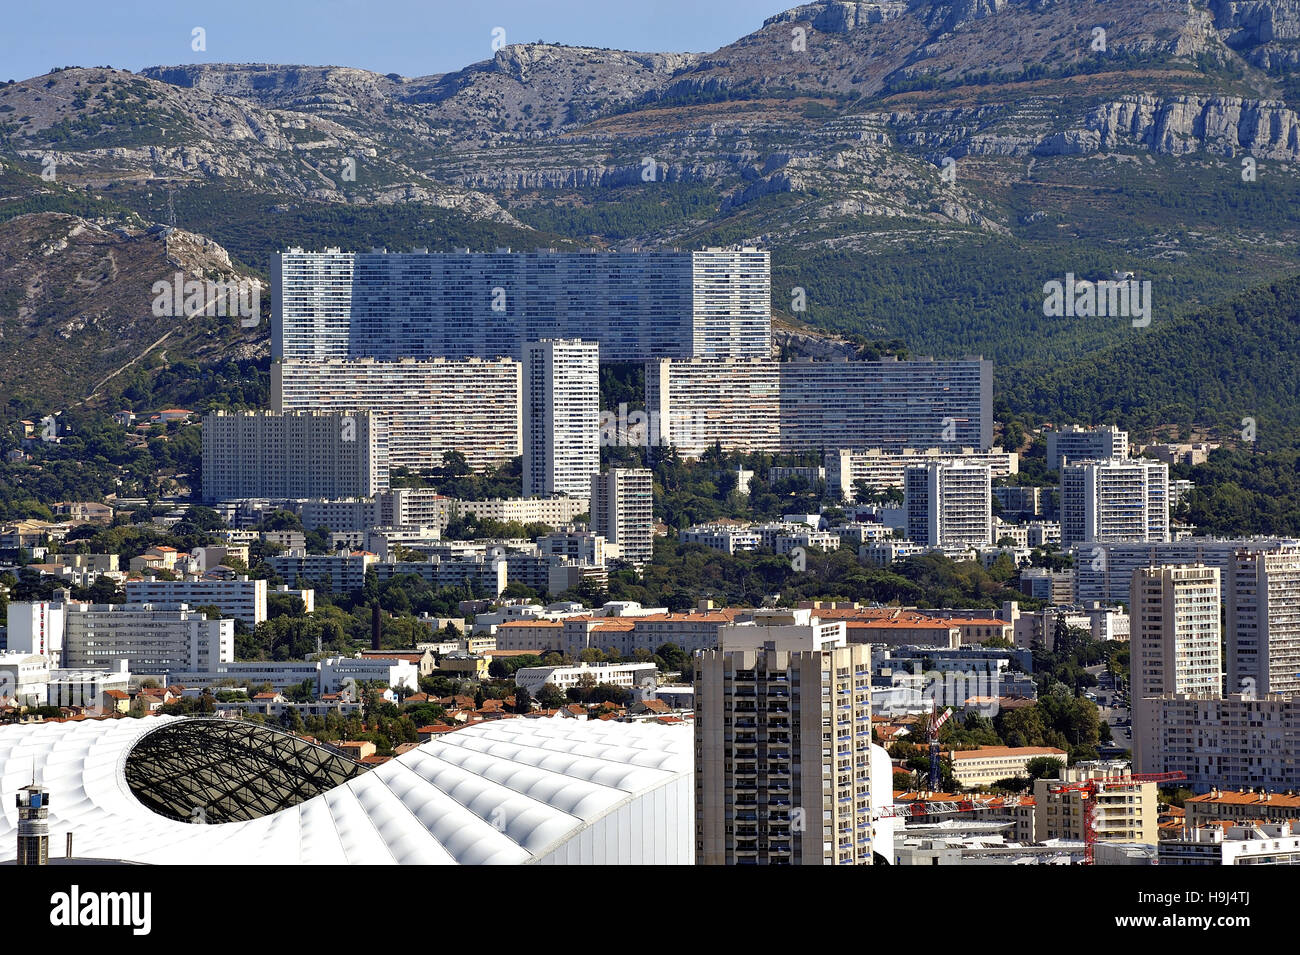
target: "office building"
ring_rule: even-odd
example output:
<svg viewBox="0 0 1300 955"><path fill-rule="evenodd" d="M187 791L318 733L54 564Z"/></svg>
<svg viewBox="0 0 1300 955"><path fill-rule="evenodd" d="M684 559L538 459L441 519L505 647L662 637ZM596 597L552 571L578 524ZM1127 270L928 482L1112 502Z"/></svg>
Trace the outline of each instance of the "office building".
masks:
<svg viewBox="0 0 1300 955"><path fill-rule="evenodd" d="M456 253L314 252L291 249L275 256L272 263L273 358L289 361L315 361L357 358L508 357L523 361L526 343L543 339L580 338L598 342L605 361L633 362L665 357L771 355L770 255L754 249L712 249L695 252L534 252Z"/></svg>
<svg viewBox="0 0 1300 955"><path fill-rule="evenodd" d="M650 361L646 368L646 407L663 444L672 444L686 457L697 457L717 443L726 451L824 451L828 448L903 450L987 448L992 447L992 363L980 359L853 362L779 361L768 359L698 359Z"/></svg>
<svg viewBox="0 0 1300 955"><path fill-rule="evenodd" d="M234 656L234 619L208 620L202 612L190 609L184 605L156 605L144 603L129 603L125 605L96 605L72 603L67 606L63 669L116 669L125 661L133 674L160 675L176 669L206 669L217 664L232 661Z"/></svg>
<svg viewBox="0 0 1300 955"><path fill-rule="evenodd" d="M1068 427L1059 431L1048 431L1045 435L1047 442L1047 467L1051 470L1060 470L1063 463L1088 460L1127 459L1130 453L1129 434L1112 426L1094 428Z"/></svg>
<svg viewBox="0 0 1300 955"><path fill-rule="evenodd" d="M872 864L875 850L892 859L892 844L878 846L873 811L892 803L892 770L884 751L871 745L871 664L869 647L848 645L843 621L823 622L807 610L756 610L752 621L721 627L721 648L698 654L694 681L696 754L695 759L697 863L705 864Z"/></svg>
<svg viewBox="0 0 1300 955"><path fill-rule="evenodd" d="M649 562L653 555L654 524L653 503L653 478L651 470L616 468L607 472L592 475L590 481L590 514L592 531L618 547L622 559L639 566Z"/></svg>
<svg viewBox="0 0 1300 955"><path fill-rule="evenodd" d="M909 467L905 473L905 509L907 517L907 537L914 543L931 547L962 550L986 547L992 543L991 471L986 465L950 464L931 464Z"/></svg>
<svg viewBox="0 0 1300 955"><path fill-rule="evenodd" d="M600 471L600 395L599 346L595 342L576 340L543 340L525 345L523 396L523 493L524 497L549 497L560 494L583 497L588 494L592 475Z"/></svg>
<svg viewBox="0 0 1300 955"><path fill-rule="evenodd" d="M312 411L329 412L367 411L387 427L389 467L422 470L442 468L447 451L461 452L472 470L502 464L522 454L521 391L521 365L512 359L409 359L386 361L362 358L354 360L274 362L271 367L271 402L274 412Z"/></svg>
<svg viewBox="0 0 1300 955"><path fill-rule="evenodd" d="M267 580L251 579L244 574L230 579L210 578L171 581L156 579L129 580L124 584L128 603L168 605L185 604L191 607L216 606L224 617L238 619L251 628L267 619Z"/></svg>
<svg viewBox="0 0 1300 955"><path fill-rule="evenodd" d="M1241 550L1235 555L1228 575L1226 620L1227 640L1227 689L1234 692L1249 692L1255 695L1300 693L1300 545L1283 545L1271 550Z"/></svg>
<svg viewBox="0 0 1300 955"><path fill-rule="evenodd" d="M1167 464L1144 459L1112 460L1067 464L1062 469L1060 507L1062 544L1067 547L1082 542L1126 541L1135 542L1165 542L1170 540L1169 468Z"/></svg>
<svg viewBox="0 0 1300 955"><path fill-rule="evenodd" d="M203 500L216 501L245 498L326 498L367 497L389 488L388 432L384 423L370 413L344 410L332 412L299 412L284 414L263 412L232 414L221 411L204 417L202 429Z"/></svg>

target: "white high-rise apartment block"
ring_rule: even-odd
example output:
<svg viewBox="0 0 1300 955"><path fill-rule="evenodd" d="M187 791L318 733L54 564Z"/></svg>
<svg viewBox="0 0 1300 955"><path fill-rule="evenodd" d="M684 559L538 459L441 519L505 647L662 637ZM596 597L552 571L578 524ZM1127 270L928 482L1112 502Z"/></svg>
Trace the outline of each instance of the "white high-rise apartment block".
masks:
<svg viewBox="0 0 1300 955"><path fill-rule="evenodd" d="M878 449L859 450L841 449L827 452L824 457L828 489L848 503L856 502L856 488L860 483L877 490L889 488L904 489L904 473L909 466L963 462L989 466L992 479L1004 478L1019 472L1019 455L996 448L989 451L980 451L974 448L947 449L931 448L926 450L905 449L900 452L889 452Z"/></svg>
<svg viewBox="0 0 1300 955"><path fill-rule="evenodd" d="M65 605L61 603L39 601L35 602L10 602L7 609L7 651L12 652L47 656L57 667L60 661L63 643L65 615Z"/></svg>
<svg viewBox="0 0 1300 955"><path fill-rule="evenodd" d="M684 457L697 457L718 443L725 450L750 452L781 451L779 363L766 358L659 361L646 363L646 410L656 424L660 444L675 446Z"/></svg>
<svg viewBox="0 0 1300 955"><path fill-rule="evenodd" d="M408 253L288 250L275 256L271 270L273 302L273 357L290 362L360 358L511 357L522 361L528 341L573 337L598 342L603 360L626 362L697 355L720 357L771 355L770 254L749 248L677 252L558 253L554 252Z"/></svg>
<svg viewBox="0 0 1300 955"><path fill-rule="evenodd" d="M1280 694L1300 694L1300 545L1281 545L1275 549L1238 551L1228 574L1226 622L1227 636L1227 690L1251 695Z"/></svg>
<svg viewBox="0 0 1300 955"><path fill-rule="evenodd" d="M1066 464L1061 470L1061 530L1063 547L1083 542L1124 541L1161 542L1170 540L1169 466L1165 463L1144 459L1112 460Z"/></svg>
<svg viewBox="0 0 1300 955"><path fill-rule="evenodd" d="M1158 696L1168 693L1219 693L1222 686L1222 637L1220 617L1220 576L1217 568L1193 565L1146 568L1135 572L1132 586L1133 600L1130 616L1130 632L1132 697Z"/></svg>
<svg viewBox="0 0 1300 955"><path fill-rule="evenodd" d="M328 498L367 497L389 488L388 434L386 426L370 413L350 411L278 414L265 412L234 414L219 412L205 416L202 425L203 500L218 501L245 498Z"/></svg>
<svg viewBox="0 0 1300 955"><path fill-rule="evenodd" d="M1133 749L1135 765L1158 740L1155 700L1169 694L1222 695L1222 648L1220 578L1219 569L1200 565L1147 567L1134 572L1131 590L1133 603L1130 612L1131 682Z"/></svg>
<svg viewBox="0 0 1300 955"><path fill-rule="evenodd" d="M1139 746L1135 721L1133 769L1136 773L1185 772L1187 781L1179 783L1201 794L1216 788L1224 790L1262 789L1268 792L1300 789L1300 697L1271 694L1258 697L1236 694L1172 694L1145 701L1149 732Z"/></svg>
<svg viewBox="0 0 1300 955"><path fill-rule="evenodd" d="M234 619L207 620L203 613L181 605L169 606L143 604L96 605L72 603L67 606L63 667L67 669L115 669L125 660L134 674L162 675L171 670L207 670L217 664L231 662L234 656Z"/></svg>
<svg viewBox="0 0 1300 955"><path fill-rule="evenodd" d="M524 419L523 490L524 497L563 495L585 497L589 494L591 477L600 470L600 411L599 346L596 342L567 339L531 342L526 345L523 392Z"/></svg>
<svg viewBox="0 0 1300 955"><path fill-rule="evenodd" d="M290 361L272 363L272 408L278 412L369 410L387 426L389 466L421 470L442 467L445 452L460 451L474 470L497 465L521 455L521 365L512 359L420 360L377 361L365 359L316 362Z"/></svg>
<svg viewBox="0 0 1300 955"><path fill-rule="evenodd" d="M622 558L638 566L649 562L653 555L654 522L653 509L653 475L649 469L611 469L608 473L592 475L590 490L590 514L592 531L619 547Z"/></svg>
<svg viewBox="0 0 1300 955"><path fill-rule="evenodd" d="M1060 470L1062 463L1088 460L1127 459L1130 453L1129 434L1114 427L1085 428L1076 426L1046 433L1047 445L1047 465L1050 470Z"/></svg>
<svg viewBox="0 0 1300 955"><path fill-rule="evenodd" d="M831 448L903 450L939 448L956 452L965 447L989 449L992 441L992 363L976 358L954 361L915 360L778 362L770 359L698 359L653 361L646 366L646 408L657 423L662 444L674 444L684 456L696 457L717 443L727 450L758 451L820 451Z"/></svg>
<svg viewBox="0 0 1300 955"><path fill-rule="evenodd" d="M242 575L232 579L221 578L171 581L158 579L128 580L124 585L128 602L171 606L185 604L191 607L216 606L224 616L241 620L251 628L267 619L267 581L255 579Z"/></svg>
<svg viewBox="0 0 1300 955"><path fill-rule="evenodd" d="M986 465L951 463L907 467L905 474L905 508L908 539L917 544L948 549L987 548L992 542L992 510L991 469Z"/></svg>
<svg viewBox="0 0 1300 955"><path fill-rule="evenodd" d="M872 864L874 852L892 859L892 827L873 823L873 812L892 803L892 775L887 753L871 744L871 659L868 645L848 645L845 621L823 622L807 610L757 610L752 621L719 628L719 649L702 651L697 657L694 685L695 709L696 858L698 864Z"/></svg>
<svg viewBox="0 0 1300 955"><path fill-rule="evenodd" d="M1166 542L1080 542L1073 546L1075 583L1074 604L1085 605L1093 602L1130 604L1130 588L1134 570L1150 566L1185 564L1202 564L1220 569L1222 597L1226 605L1229 598L1228 587L1233 578L1232 567L1238 551L1276 550L1281 547L1300 547L1300 542L1269 538L1220 540L1202 537Z"/></svg>

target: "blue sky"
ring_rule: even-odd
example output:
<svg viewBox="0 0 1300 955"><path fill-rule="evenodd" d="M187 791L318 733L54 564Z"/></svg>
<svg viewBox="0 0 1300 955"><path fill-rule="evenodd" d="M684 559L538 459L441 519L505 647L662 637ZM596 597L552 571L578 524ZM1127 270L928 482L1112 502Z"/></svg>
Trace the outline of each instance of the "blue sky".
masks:
<svg viewBox="0 0 1300 955"><path fill-rule="evenodd" d="M137 70L145 66L205 62L264 62L348 66L412 76L451 71L491 56L493 28L504 28L506 42L547 41L645 51L711 51L759 27L765 17L797 3L790 0L642 0L314 0L229 0L208 4L129 0L33 0L6 5L4 33L0 33L0 81L38 76L57 66L110 66ZM193 28L206 30L206 53L191 49Z"/></svg>

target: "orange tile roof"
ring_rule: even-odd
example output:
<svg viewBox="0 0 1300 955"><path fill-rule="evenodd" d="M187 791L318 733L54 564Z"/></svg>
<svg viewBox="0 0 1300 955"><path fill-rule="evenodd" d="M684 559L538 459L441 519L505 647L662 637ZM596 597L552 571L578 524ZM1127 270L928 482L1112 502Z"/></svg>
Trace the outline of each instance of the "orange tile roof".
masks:
<svg viewBox="0 0 1300 955"><path fill-rule="evenodd" d="M1017 747L995 746L982 746L976 749L952 752L951 757L955 760L963 760L998 757L1003 756L1025 756L1032 757L1039 756L1064 757L1068 755L1065 751L1050 747Z"/></svg>
<svg viewBox="0 0 1300 955"><path fill-rule="evenodd" d="M1290 808L1300 808L1300 796L1293 793L1274 793L1270 796L1253 792L1219 791L1218 795L1208 793L1192 797L1185 802L1206 804L1233 805L1263 805L1282 806Z"/></svg>

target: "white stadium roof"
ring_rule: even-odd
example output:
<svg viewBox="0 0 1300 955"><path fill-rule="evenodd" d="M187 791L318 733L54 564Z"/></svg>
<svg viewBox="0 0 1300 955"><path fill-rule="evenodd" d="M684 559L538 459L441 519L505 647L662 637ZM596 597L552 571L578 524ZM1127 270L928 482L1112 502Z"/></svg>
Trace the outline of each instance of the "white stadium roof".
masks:
<svg viewBox="0 0 1300 955"><path fill-rule="evenodd" d="M16 856L17 811L13 796L35 778L48 791L51 859L63 855L66 833L72 832L74 857L156 864L523 864L528 863L693 864L692 729L687 725L520 718L487 722L445 735L288 808L241 821L202 825L167 818L139 801L128 782L128 754L150 736L171 727L200 732L237 721L154 717L17 725L0 728L1 862Z"/></svg>

